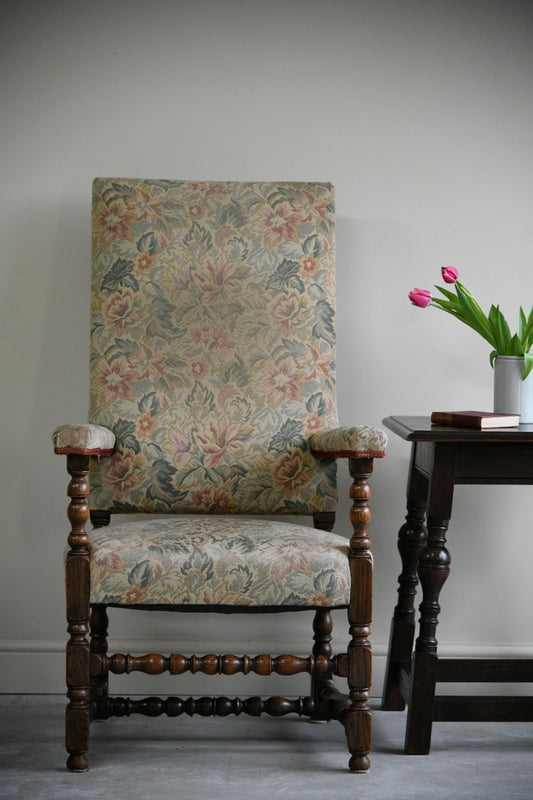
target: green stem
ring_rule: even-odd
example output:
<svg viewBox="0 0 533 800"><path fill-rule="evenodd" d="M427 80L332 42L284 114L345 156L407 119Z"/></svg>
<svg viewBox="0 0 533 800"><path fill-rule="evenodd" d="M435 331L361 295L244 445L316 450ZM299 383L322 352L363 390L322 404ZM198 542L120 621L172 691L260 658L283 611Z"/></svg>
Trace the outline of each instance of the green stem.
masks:
<svg viewBox="0 0 533 800"><path fill-rule="evenodd" d="M477 323L467 318L462 309L459 305L456 307L446 301L442 300L439 298L433 298L430 304L435 307L448 313L478 333L493 347L495 347L495 341L487 321L487 325L481 326Z"/></svg>

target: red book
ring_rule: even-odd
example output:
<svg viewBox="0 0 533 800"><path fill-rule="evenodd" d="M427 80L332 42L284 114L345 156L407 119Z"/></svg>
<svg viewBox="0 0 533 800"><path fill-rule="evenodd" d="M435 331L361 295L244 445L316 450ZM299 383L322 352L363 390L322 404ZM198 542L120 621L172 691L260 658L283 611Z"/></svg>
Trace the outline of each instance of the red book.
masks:
<svg viewBox="0 0 533 800"><path fill-rule="evenodd" d="M433 424L472 428L482 430L480 429L507 427L514 427L519 425L520 419L520 415L516 414L504 414L492 412L472 411L467 411L441 412L434 411L431 416L431 421Z"/></svg>

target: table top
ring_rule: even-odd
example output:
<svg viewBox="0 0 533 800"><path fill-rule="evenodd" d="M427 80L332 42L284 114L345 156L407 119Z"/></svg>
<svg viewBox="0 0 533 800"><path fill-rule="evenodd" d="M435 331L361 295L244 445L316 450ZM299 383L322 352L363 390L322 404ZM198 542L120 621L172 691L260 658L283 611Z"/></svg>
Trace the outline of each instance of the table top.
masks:
<svg viewBox="0 0 533 800"><path fill-rule="evenodd" d="M407 441L444 442L448 441L463 442L533 442L533 424L525 424L513 427L488 429L480 430L469 428L438 425L432 424L429 416L390 416L383 419L383 424L392 431Z"/></svg>

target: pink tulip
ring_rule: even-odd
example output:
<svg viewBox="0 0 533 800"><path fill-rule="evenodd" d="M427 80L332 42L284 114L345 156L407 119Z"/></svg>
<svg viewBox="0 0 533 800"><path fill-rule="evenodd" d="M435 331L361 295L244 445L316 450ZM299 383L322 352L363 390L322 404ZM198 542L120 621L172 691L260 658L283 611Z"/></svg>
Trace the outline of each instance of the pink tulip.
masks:
<svg viewBox="0 0 533 800"><path fill-rule="evenodd" d="M449 284L452 284L456 282L458 278L458 271L455 267L451 266L443 266L441 269L442 277L445 282Z"/></svg>
<svg viewBox="0 0 533 800"><path fill-rule="evenodd" d="M423 308L427 307L430 303L432 299L432 295L428 290L415 288L412 292L409 293L409 298L412 304L419 307Z"/></svg>

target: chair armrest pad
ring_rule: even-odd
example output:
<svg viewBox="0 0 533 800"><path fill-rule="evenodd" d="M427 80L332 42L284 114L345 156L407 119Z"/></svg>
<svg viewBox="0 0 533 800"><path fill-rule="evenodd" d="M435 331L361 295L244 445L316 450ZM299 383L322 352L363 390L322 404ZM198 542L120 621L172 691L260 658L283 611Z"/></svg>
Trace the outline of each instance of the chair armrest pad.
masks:
<svg viewBox="0 0 533 800"><path fill-rule="evenodd" d="M310 448L314 456L335 458L342 457L359 457L380 458L385 456L388 442L387 434L380 429L367 426L358 426L354 427L344 427L323 430L311 435L309 439Z"/></svg>
<svg viewBox="0 0 533 800"><path fill-rule="evenodd" d="M106 456L113 453L115 442L115 436L111 430L100 425L88 424L79 425L75 424L61 425L55 430L52 436L54 452L58 454L76 454Z"/></svg>

